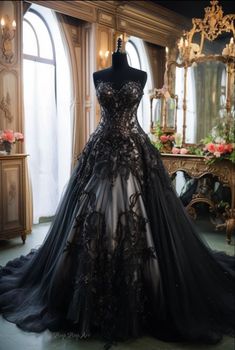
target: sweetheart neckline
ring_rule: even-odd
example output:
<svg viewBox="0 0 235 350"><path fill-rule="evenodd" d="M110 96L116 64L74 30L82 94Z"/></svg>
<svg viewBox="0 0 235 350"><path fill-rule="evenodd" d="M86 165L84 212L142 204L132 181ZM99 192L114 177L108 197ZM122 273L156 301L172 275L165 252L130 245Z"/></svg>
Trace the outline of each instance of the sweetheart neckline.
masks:
<svg viewBox="0 0 235 350"><path fill-rule="evenodd" d="M117 92L118 94L124 87L125 86L130 83L134 83L137 84L141 91L143 92L143 89L141 84L140 81L129 80L127 81L126 81L122 84L120 88L116 88L115 86L112 86L116 83L109 81L98 81L96 87L96 91L100 85L103 84L109 84L112 89L113 90Z"/></svg>

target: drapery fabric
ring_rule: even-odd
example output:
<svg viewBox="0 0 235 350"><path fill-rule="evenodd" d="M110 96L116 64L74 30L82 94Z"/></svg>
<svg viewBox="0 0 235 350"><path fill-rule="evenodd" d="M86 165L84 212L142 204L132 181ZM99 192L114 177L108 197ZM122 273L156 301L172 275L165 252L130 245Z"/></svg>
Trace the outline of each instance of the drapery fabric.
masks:
<svg viewBox="0 0 235 350"><path fill-rule="evenodd" d="M72 132L71 127L72 119L70 106L71 104L71 92L69 63L69 58L65 50L66 42L62 40L63 31L55 15L49 10L36 5L32 5L33 9L39 12L50 25L51 34L55 43L55 65L41 61L24 59L23 74L24 72L24 100L25 122L25 151L29 155L28 159L29 167L29 175L32 186L33 212L33 222L38 223L41 217L49 217L54 215L57 206L65 185L70 175L71 167L71 154Z"/></svg>
<svg viewBox="0 0 235 350"><path fill-rule="evenodd" d="M54 87L55 75L55 70L54 66L28 60L24 60L24 91L25 117L26 121L25 126L25 134L26 150L29 155L29 166L33 192L33 219L34 223L38 222L41 216L53 216L58 200L58 177L57 172L58 163L56 157L57 141L58 143L56 126L57 122L56 114L55 91Z"/></svg>

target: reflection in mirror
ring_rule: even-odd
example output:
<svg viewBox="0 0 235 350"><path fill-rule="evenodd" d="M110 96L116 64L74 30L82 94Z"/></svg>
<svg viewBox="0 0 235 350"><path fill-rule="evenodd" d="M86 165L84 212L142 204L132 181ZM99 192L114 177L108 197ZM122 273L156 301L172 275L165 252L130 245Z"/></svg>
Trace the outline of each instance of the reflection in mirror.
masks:
<svg viewBox="0 0 235 350"><path fill-rule="evenodd" d="M230 77L231 91L231 114L234 120L235 118L235 62L231 63L228 68L230 72L230 74L229 72L231 79Z"/></svg>
<svg viewBox="0 0 235 350"><path fill-rule="evenodd" d="M194 60L190 65L179 64L176 62L171 62L168 76L172 77L173 80L169 80L170 91L174 88L175 93L178 97L177 125L177 132L182 133L184 143L189 144L197 144L209 133L218 121L219 118L224 118L228 116L235 119L235 99L234 70L234 63L231 57L226 59L222 56L216 55Z"/></svg>
<svg viewBox="0 0 235 350"><path fill-rule="evenodd" d="M176 67L175 72L175 90L178 97L177 125L177 132L183 136L184 142L189 143L197 143L196 134L197 121L196 108L196 96L195 81L195 77L193 67L187 67L187 79L186 83L187 89L187 93L186 95L184 78L185 76L185 69L181 67ZM186 117L186 121L184 121L184 112L186 108Z"/></svg>
<svg viewBox="0 0 235 350"><path fill-rule="evenodd" d="M159 99L153 98L152 101L152 118L151 123L152 121L151 129L153 129L155 125L159 124L160 126L161 122L161 117L162 103L163 101L160 97Z"/></svg>
<svg viewBox="0 0 235 350"><path fill-rule="evenodd" d="M165 119L166 131L169 131L174 130L175 132L176 124L176 120L177 102L177 98L170 97L162 101L165 102L165 114L163 114L163 115ZM164 111L164 108L163 109Z"/></svg>
<svg viewBox="0 0 235 350"><path fill-rule="evenodd" d="M226 112L226 98L225 94L226 74L226 67L223 62L215 61L210 61L206 62L199 63L194 67L192 67L195 83L195 108L197 124L196 123L195 138L197 143L207 135L210 131L214 125L219 116L223 118ZM188 114L186 117L189 122Z"/></svg>
<svg viewBox="0 0 235 350"><path fill-rule="evenodd" d="M226 111L226 67L223 62L215 61L208 61L206 62L200 62L188 68L186 86L187 91L186 100L187 111L186 112L186 124L185 143L199 143L211 130L219 117L224 118ZM184 69L180 68L176 70L176 87L182 91L180 80L180 78L177 84L178 79L177 72ZM180 94L177 90L176 92L180 97Z"/></svg>
<svg viewBox="0 0 235 350"><path fill-rule="evenodd" d="M177 119L178 97L179 96L167 93L164 93L163 89L155 89L153 95L150 96L151 120L151 132L155 133L155 127L160 126L163 133L175 133L176 131Z"/></svg>
<svg viewBox="0 0 235 350"><path fill-rule="evenodd" d="M226 96L229 96L230 98L229 100L227 97L226 102L226 110L230 109L229 110L232 118L235 119L235 58L235 54L234 57L232 61L228 63L227 68L227 74L226 79L227 77L226 88Z"/></svg>

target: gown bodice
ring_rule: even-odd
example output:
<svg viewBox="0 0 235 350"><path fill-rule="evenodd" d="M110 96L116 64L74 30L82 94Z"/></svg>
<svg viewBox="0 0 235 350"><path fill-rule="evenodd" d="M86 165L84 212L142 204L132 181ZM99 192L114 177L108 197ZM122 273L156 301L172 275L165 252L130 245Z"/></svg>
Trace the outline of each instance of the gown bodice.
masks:
<svg viewBox="0 0 235 350"><path fill-rule="evenodd" d="M100 127L107 130L120 131L121 133L128 134L131 132L135 132L140 130L137 118L137 110L143 94L143 90L140 82L132 81L126 81L120 88L116 88L112 82L105 82L99 81L96 90L97 97L101 108L101 116Z"/></svg>

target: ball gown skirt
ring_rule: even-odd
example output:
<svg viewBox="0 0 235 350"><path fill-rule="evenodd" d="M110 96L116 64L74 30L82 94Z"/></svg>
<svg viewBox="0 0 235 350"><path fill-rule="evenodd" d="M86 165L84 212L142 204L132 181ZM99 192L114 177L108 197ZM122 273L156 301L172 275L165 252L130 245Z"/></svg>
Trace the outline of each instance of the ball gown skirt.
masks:
<svg viewBox="0 0 235 350"><path fill-rule="evenodd" d="M79 158L58 208L54 220L42 245L37 249L10 262L0 270L0 311L8 321L13 322L26 331L40 332L46 329L63 332L73 332L82 338L97 334L101 335L104 339L123 339L140 336L147 333L165 340L174 340L212 342L219 339L223 333L233 333L235 316L234 291L234 274L232 257L213 252L199 236L175 192L170 179L163 165L159 154L139 125L135 114L143 94L140 82L126 81L119 90L111 82L99 82L96 90L101 109L101 121L89 140Z"/></svg>

